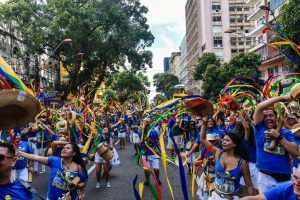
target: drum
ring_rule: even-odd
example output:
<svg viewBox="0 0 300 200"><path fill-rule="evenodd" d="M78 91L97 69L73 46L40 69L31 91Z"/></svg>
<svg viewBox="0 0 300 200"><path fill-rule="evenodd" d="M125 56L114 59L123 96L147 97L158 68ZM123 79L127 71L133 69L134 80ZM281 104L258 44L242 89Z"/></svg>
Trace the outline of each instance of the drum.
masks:
<svg viewBox="0 0 300 200"><path fill-rule="evenodd" d="M99 155L100 156L106 161L108 162L113 158L113 154L112 151L111 151L106 143L102 142L103 143L100 143L98 147L97 152Z"/></svg>
<svg viewBox="0 0 300 200"><path fill-rule="evenodd" d="M300 96L300 83L295 84L292 88L291 87L290 93L293 98L294 99L298 99Z"/></svg>
<svg viewBox="0 0 300 200"><path fill-rule="evenodd" d="M191 141L188 141L186 144L186 150L189 151L192 147L193 145Z"/></svg>

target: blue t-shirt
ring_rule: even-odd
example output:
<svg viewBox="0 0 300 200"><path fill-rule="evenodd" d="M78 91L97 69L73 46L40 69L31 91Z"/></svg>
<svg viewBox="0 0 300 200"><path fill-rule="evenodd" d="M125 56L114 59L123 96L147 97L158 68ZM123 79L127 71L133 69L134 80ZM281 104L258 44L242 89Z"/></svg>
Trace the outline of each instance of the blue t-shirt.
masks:
<svg viewBox="0 0 300 200"><path fill-rule="evenodd" d="M27 159L23 157L18 157L16 162L15 167L18 170L23 169L27 167L28 159ZM31 154L33 153L31 148L29 144L26 142L20 142L22 143L18 144L18 149L19 151Z"/></svg>
<svg viewBox="0 0 300 200"><path fill-rule="evenodd" d="M270 149L269 146L271 142L272 138L265 138L264 133L267 129L264 122L262 120L262 122L256 125L255 128L256 153L257 157L256 162L256 167L260 170L262 170L270 173L285 174L291 174L291 171L289 155L287 151L283 148L279 142L276 147L274 149ZM295 142L294 136L293 135L291 131L287 129L281 129L281 132L282 136L290 142Z"/></svg>
<svg viewBox="0 0 300 200"><path fill-rule="evenodd" d="M40 131L36 133L36 136L38 143L36 143L36 148L38 149L42 148L42 142L43 144L43 148L47 148L47 142L44 142L50 139L48 131ZM42 135L43 133L44 135L44 136Z"/></svg>
<svg viewBox="0 0 300 200"><path fill-rule="evenodd" d="M183 126L189 125L191 119L191 115L187 114L182 114L181 119L182 117L183 122Z"/></svg>
<svg viewBox="0 0 300 200"><path fill-rule="evenodd" d="M122 123L121 123L118 125L118 129L120 133L126 132L126 125Z"/></svg>
<svg viewBox="0 0 300 200"><path fill-rule="evenodd" d="M6 198L10 197L10 199L15 200L32 200L33 198L33 196L31 192L30 192L21 184L19 180L16 180L12 183L11 183L4 185L0 185L0 199L3 200Z"/></svg>
<svg viewBox="0 0 300 200"><path fill-rule="evenodd" d="M158 142L159 144L159 136L158 132L156 128L153 128L150 133L148 138L146 138L148 145L153 148L159 150L157 151L161 150L159 148ZM143 155L154 155L154 154L144 143L144 141L141 145L141 150L143 153Z"/></svg>
<svg viewBox="0 0 300 200"><path fill-rule="evenodd" d="M79 176L81 180L80 182L85 182L87 181L87 177L88 176L83 173L75 172L69 172L64 170L62 160L61 158L50 156L48 159L48 164L51 169L50 176L50 178L48 188L48 193L47 195L49 200L56 200L60 198L69 191L68 185L76 176ZM72 189L71 191L70 189L70 193L72 200L78 199L77 198L77 191L76 189Z"/></svg>
<svg viewBox="0 0 300 200"><path fill-rule="evenodd" d="M300 163L300 156L296 157L294 157L293 162L293 166L297 168ZM300 140L295 138L295 141L298 147L299 153L300 151Z"/></svg>
<svg viewBox="0 0 300 200"><path fill-rule="evenodd" d="M264 192L264 196L265 196L267 200L298 200L298 196L294 194L293 184L291 183L285 183Z"/></svg>
<svg viewBox="0 0 300 200"><path fill-rule="evenodd" d="M252 144L248 141L244 139L242 141L244 145L249 156L249 162L254 163L256 163L256 146L254 145L250 145Z"/></svg>

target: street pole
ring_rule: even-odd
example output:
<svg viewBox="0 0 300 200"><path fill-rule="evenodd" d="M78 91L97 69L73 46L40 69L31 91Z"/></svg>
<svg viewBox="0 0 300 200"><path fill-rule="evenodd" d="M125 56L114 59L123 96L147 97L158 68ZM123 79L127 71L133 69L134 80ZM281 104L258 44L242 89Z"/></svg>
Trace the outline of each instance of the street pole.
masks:
<svg viewBox="0 0 300 200"><path fill-rule="evenodd" d="M38 55L35 55L35 88L36 92L37 92L39 85L40 80L39 73L39 68Z"/></svg>

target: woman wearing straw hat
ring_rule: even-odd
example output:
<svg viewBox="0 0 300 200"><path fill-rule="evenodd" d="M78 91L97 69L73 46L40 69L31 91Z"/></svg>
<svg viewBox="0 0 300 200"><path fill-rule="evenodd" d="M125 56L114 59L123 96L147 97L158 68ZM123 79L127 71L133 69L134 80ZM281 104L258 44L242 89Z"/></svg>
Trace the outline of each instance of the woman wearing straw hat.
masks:
<svg viewBox="0 0 300 200"><path fill-rule="evenodd" d="M79 147L74 143L70 143L65 145L61 153L61 158L53 156L47 157L29 154L23 152L19 152L19 156L21 156L34 161L37 161L45 165L48 165L51 169L49 185L48 190L47 199L52 200L56 200L64 196L69 196L73 200L78 199L85 187L87 182L88 176L85 166L80 153Z"/></svg>

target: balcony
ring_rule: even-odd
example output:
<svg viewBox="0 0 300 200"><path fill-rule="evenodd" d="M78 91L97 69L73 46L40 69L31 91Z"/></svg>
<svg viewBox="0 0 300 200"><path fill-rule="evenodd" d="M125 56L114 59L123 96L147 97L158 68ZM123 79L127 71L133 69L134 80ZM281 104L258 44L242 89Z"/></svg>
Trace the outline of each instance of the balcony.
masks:
<svg viewBox="0 0 300 200"><path fill-rule="evenodd" d="M246 3L248 5L254 5L259 1L261 0L247 0Z"/></svg>
<svg viewBox="0 0 300 200"><path fill-rule="evenodd" d="M262 35L262 31L264 27L264 25L262 24L260 24L254 28L251 32L247 34L247 37L257 37L261 35Z"/></svg>
<svg viewBox="0 0 300 200"><path fill-rule="evenodd" d="M253 48L249 49L249 52L254 52L261 48L265 46L266 44L261 42L259 43L256 42L252 47Z"/></svg>
<svg viewBox="0 0 300 200"><path fill-rule="evenodd" d="M262 4L259 4L253 12L252 14L247 17L247 20L252 21L256 20L261 18L265 12L264 10L260 9L260 7L258 7Z"/></svg>

